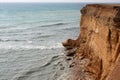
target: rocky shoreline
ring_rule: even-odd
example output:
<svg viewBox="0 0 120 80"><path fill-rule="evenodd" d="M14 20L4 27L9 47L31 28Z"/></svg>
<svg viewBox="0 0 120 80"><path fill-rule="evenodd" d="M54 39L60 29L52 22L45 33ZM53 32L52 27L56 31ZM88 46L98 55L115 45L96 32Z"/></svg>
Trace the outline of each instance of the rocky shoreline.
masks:
<svg viewBox="0 0 120 80"><path fill-rule="evenodd" d="M120 5L118 4L89 4L82 8L81 12L82 16L81 15L80 30L80 34L76 40L69 39L66 41L62 43L65 48L66 53L65 54L73 58L72 62L69 66L70 70L69 79L66 80L120 80L120 39ZM68 60L70 60L69 57Z"/></svg>

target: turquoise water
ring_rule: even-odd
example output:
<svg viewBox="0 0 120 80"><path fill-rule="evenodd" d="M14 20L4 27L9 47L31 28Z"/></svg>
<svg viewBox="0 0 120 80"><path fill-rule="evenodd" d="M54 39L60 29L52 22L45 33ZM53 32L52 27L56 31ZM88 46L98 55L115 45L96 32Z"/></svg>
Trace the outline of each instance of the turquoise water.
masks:
<svg viewBox="0 0 120 80"><path fill-rule="evenodd" d="M85 4L77 3L0 3L0 80L57 80L64 72L64 70L60 71L58 62L64 63L63 46L62 48L61 42L69 38L77 38L79 31L80 14L80 10L84 5Z"/></svg>

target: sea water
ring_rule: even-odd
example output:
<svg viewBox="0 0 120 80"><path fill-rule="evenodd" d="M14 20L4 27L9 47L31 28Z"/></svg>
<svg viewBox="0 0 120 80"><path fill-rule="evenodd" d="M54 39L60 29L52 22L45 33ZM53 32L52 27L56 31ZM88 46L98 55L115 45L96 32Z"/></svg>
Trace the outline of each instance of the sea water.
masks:
<svg viewBox="0 0 120 80"><path fill-rule="evenodd" d="M80 12L80 10L84 5L85 4L77 3L0 3L0 80L56 80L63 74L64 74L66 69L64 69L66 65L65 63L64 52L61 42L67 40L65 39L71 38L76 39L79 33Z"/></svg>

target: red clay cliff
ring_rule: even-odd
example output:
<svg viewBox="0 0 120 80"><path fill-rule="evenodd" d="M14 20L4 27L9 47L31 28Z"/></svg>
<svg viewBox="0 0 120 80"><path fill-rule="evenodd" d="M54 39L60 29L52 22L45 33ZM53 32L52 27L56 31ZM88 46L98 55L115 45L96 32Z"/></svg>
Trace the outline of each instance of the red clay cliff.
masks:
<svg viewBox="0 0 120 80"><path fill-rule="evenodd" d="M71 80L120 80L120 40L120 5L118 4L115 5L111 4L110 5L106 4L89 4L82 8L81 13L80 31L80 35L78 36L77 40L68 39L67 41L63 42L63 46L68 50L68 54L66 55L72 55L74 59L74 61L70 66L72 67L71 70L73 73L72 78L68 79Z"/></svg>

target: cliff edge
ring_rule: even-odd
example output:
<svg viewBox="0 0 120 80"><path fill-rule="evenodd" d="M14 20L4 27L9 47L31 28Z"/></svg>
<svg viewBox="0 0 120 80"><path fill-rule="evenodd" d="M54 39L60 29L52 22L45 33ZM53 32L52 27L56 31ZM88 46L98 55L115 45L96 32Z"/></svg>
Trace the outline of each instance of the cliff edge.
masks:
<svg viewBox="0 0 120 80"><path fill-rule="evenodd" d="M63 46L64 46L67 52L67 56L72 56L74 60L72 64L70 66L72 72L73 72L71 80L120 80L120 40L120 5L118 4L109 4L111 5L105 4L89 4L82 8L81 12L82 16L81 15L80 30L80 34L77 39L77 40L68 39L67 41L63 42Z"/></svg>

